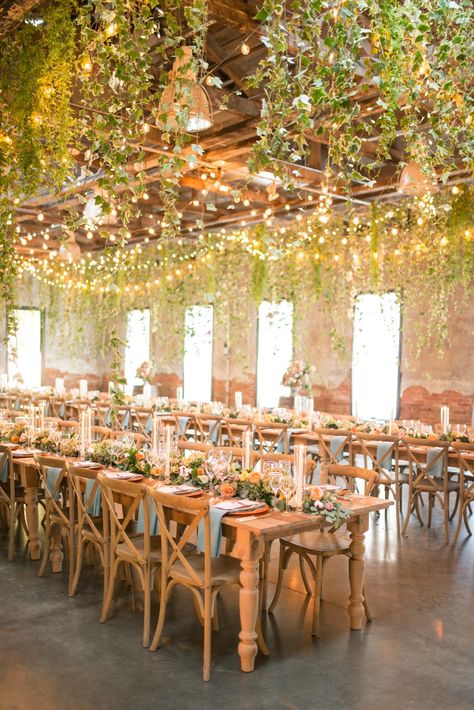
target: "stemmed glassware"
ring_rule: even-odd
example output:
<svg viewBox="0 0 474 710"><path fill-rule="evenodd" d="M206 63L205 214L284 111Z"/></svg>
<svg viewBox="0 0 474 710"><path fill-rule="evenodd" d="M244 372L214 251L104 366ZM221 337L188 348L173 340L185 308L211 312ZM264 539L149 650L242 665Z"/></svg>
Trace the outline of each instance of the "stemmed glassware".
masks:
<svg viewBox="0 0 474 710"><path fill-rule="evenodd" d="M232 459L232 453L224 449L215 448L210 451L207 458L207 465L210 471L212 481L216 480L218 484L222 483L229 471L229 469Z"/></svg>

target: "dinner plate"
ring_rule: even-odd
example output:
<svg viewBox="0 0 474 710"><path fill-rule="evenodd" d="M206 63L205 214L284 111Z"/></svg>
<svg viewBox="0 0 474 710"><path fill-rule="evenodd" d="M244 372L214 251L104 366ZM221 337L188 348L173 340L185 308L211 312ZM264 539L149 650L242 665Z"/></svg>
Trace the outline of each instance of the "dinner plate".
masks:
<svg viewBox="0 0 474 710"><path fill-rule="evenodd" d="M259 515L267 512L270 508L270 506L262 502L261 506L254 508L245 510L241 510L227 511L226 515L238 517L241 517L255 515Z"/></svg>

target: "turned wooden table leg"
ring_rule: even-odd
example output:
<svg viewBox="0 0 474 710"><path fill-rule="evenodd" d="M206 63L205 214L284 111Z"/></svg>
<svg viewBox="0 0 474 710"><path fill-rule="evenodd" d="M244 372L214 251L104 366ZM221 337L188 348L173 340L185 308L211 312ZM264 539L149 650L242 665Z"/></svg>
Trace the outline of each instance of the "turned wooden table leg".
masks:
<svg viewBox="0 0 474 710"><path fill-rule="evenodd" d="M56 524L52 526L51 533L51 538L50 559L52 572L57 573L62 571L62 564L64 556L62 548L61 529L60 525Z"/></svg>
<svg viewBox="0 0 474 710"><path fill-rule="evenodd" d="M241 569L240 580L241 584L240 595L240 608L241 630L239 635L240 641L238 648L241 661L241 670L245 672L252 672L254 668L254 660L257 653L256 632L256 625L259 608L259 561L261 554L261 544L250 532L239 531L237 547L241 553ZM243 535L246 538L244 542Z"/></svg>
<svg viewBox="0 0 474 710"><path fill-rule="evenodd" d="M26 487L25 490L26 515L28 531L28 547L30 558L37 561L40 557L40 547L38 535L38 502L37 489L32 487Z"/></svg>
<svg viewBox="0 0 474 710"><path fill-rule="evenodd" d="M348 612L350 619L350 627L354 630L358 630L362 628L362 622L364 614L364 608L363 604L364 600L363 592L364 586L364 573L365 567L364 554L365 550L364 539L369 523L367 514L358 517L347 525L351 536L349 567L350 592Z"/></svg>

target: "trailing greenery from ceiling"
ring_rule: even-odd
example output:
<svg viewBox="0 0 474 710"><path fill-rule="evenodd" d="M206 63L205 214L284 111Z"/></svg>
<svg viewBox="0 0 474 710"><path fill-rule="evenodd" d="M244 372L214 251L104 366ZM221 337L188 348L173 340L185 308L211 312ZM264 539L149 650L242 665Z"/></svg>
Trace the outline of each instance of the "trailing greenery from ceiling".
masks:
<svg viewBox="0 0 474 710"><path fill-rule="evenodd" d="M335 346L342 342L355 297L362 292L383 292L394 289L399 295L405 310L410 310L411 324L416 313L418 322L414 332L419 347L426 343L441 345L445 342L450 307L471 293L474 268L474 189L460 188L455 196L446 191L434 197L419 199L412 205L375 205L368 214L352 217L339 215L326 224L311 215L289 227L273 229L264 226L231 232L207 235L196 243L183 241L181 246L171 239L167 244L89 254L78 262L18 258L18 267L25 277L30 273L40 283L44 305L50 305L50 319L56 314L62 323L70 318L95 324L97 334L107 342L107 334L116 322L116 317L132 307L151 307L163 356L173 357L182 345L183 313L186 306L213 302L218 320L231 325L234 333L240 333L247 322L249 292L253 295L256 306L264 298L272 301L289 300L295 304L295 312L302 318L306 308L317 301L323 302ZM460 284L465 288L462 297L457 288Z"/></svg>
<svg viewBox="0 0 474 710"><path fill-rule="evenodd" d="M390 160L390 148L397 135L404 134L408 159L417 162L428 175L436 168L445 179L457 163L472 171L474 164L474 133L472 127L474 104L474 6L470 0L315 0L284 2L280 0L263 0L257 18L264 24L263 40L269 50L249 84L264 87L265 97L252 164L254 169L275 168L274 160L306 162L310 141L323 137L329 144L326 172L336 181L347 185L351 179L367 182L377 175L360 169L357 155L375 156L379 160ZM363 101L369 92L375 100L367 111ZM280 165L279 174L291 180L291 171Z"/></svg>

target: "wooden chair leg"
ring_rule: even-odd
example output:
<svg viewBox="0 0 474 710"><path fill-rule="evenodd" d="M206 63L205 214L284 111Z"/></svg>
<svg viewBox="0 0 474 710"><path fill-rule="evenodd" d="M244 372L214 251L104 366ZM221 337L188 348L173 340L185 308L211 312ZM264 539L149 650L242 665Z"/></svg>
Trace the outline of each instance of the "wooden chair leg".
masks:
<svg viewBox="0 0 474 710"><path fill-rule="evenodd" d="M365 586L362 591L363 597L363 602L364 610L367 622L371 622L372 620L372 616L371 616L366 597Z"/></svg>
<svg viewBox="0 0 474 710"><path fill-rule="evenodd" d="M72 583L69 592L69 597L75 596L81 574L83 558L84 548L85 543L83 538L81 534L79 534L78 541L77 558L76 558L74 575Z"/></svg>
<svg viewBox="0 0 474 710"><path fill-rule="evenodd" d="M266 612L267 608L268 584L268 571L270 562L272 541L265 543L263 556L262 560L261 571L261 610Z"/></svg>
<svg viewBox="0 0 474 710"><path fill-rule="evenodd" d="M460 501L460 496L459 492L456 492L455 504L452 512L449 518L449 521L452 521L454 518L458 508Z"/></svg>
<svg viewBox="0 0 474 710"><path fill-rule="evenodd" d="M151 604L151 577L149 569L145 568L143 571L144 589L144 616L143 639L143 647L148 647L150 638L150 626Z"/></svg>
<svg viewBox="0 0 474 710"><path fill-rule="evenodd" d="M428 508L428 520L427 527L431 529L432 516L432 512L434 504L434 498L433 494L429 493Z"/></svg>
<svg viewBox="0 0 474 710"><path fill-rule="evenodd" d="M284 545L280 541L280 546L278 568L278 576L277 580L275 593L272 601L268 610L271 614L273 611L278 601L281 591L282 584L284 571L284 567L283 567L285 555L285 549Z"/></svg>
<svg viewBox="0 0 474 710"><path fill-rule="evenodd" d="M320 614L321 594L322 572L322 556L317 554L316 562L315 589L313 607L312 636L319 638L319 628Z"/></svg>
<svg viewBox="0 0 474 710"><path fill-rule="evenodd" d="M264 637L261 625L261 616L259 613L257 616L256 626L257 642L259 649L263 655L268 656L270 655L270 653Z"/></svg>
<svg viewBox="0 0 474 710"><path fill-rule="evenodd" d="M467 523L466 510L467 512L468 501L466 501L461 505L459 513L458 520L452 544L454 547L457 542L462 524L463 519L467 527L469 527ZM469 533L470 535L470 530Z"/></svg>
<svg viewBox="0 0 474 710"><path fill-rule="evenodd" d="M465 507L464 512L463 516L466 528L469 536L473 535L472 534L469 524L468 519L467 513L470 508L470 504L469 504Z"/></svg>
<svg viewBox="0 0 474 710"><path fill-rule="evenodd" d="M448 545L449 543L449 494L447 491L444 493L443 500L444 523L445 533L445 544Z"/></svg>
<svg viewBox="0 0 474 710"><path fill-rule="evenodd" d="M421 516L419 508L420 494L418 491L415 491L414 500L414 509L421 526L425 525L424 524L422 519Z"/></svg>
<svg viewBox="0 0 474 710"><path fill-rule="evenodd" d="M110 572L110 576L109 581L107 587L107 593L103 607L102 613L100 619L100 623L105 623L108 617L113 600L115 584L115 580L117 572L119 565L119 560L116 559Z"/></svg>
<svg viewBox="0 0 474 710"><path fill-rule="evenodd" d="M299 561L300 572L305 588L307 595L312 596L313 592L310 585L307 577L304 563L305 560L302 554L298 555Z"/></svg>
<svg viewBox="0 0 474 710"><path fill-rule="evenodd" d="M211 662L211 626L212 622L211 615L211 591L208 587L204 592L204 647L203 670L203 680L207 682L210 678Z"/></svg>
<svg viewBox="0 0 474 710"><path fill-rule="evenodd" d="M40 568L38 574L39 576L43 576L45 572L49 556L51 540L51 525L48 518L46 523L44 543L43 554L41 563Z"/></svg>
<svg viewBox="0 0 474 710"><path fill-rule="evenodd" d="M8 545L8 561L12 561L14 557L15 547L15 531L16 509L16 504L14 500L10 506L9 524Z"/></svg>

